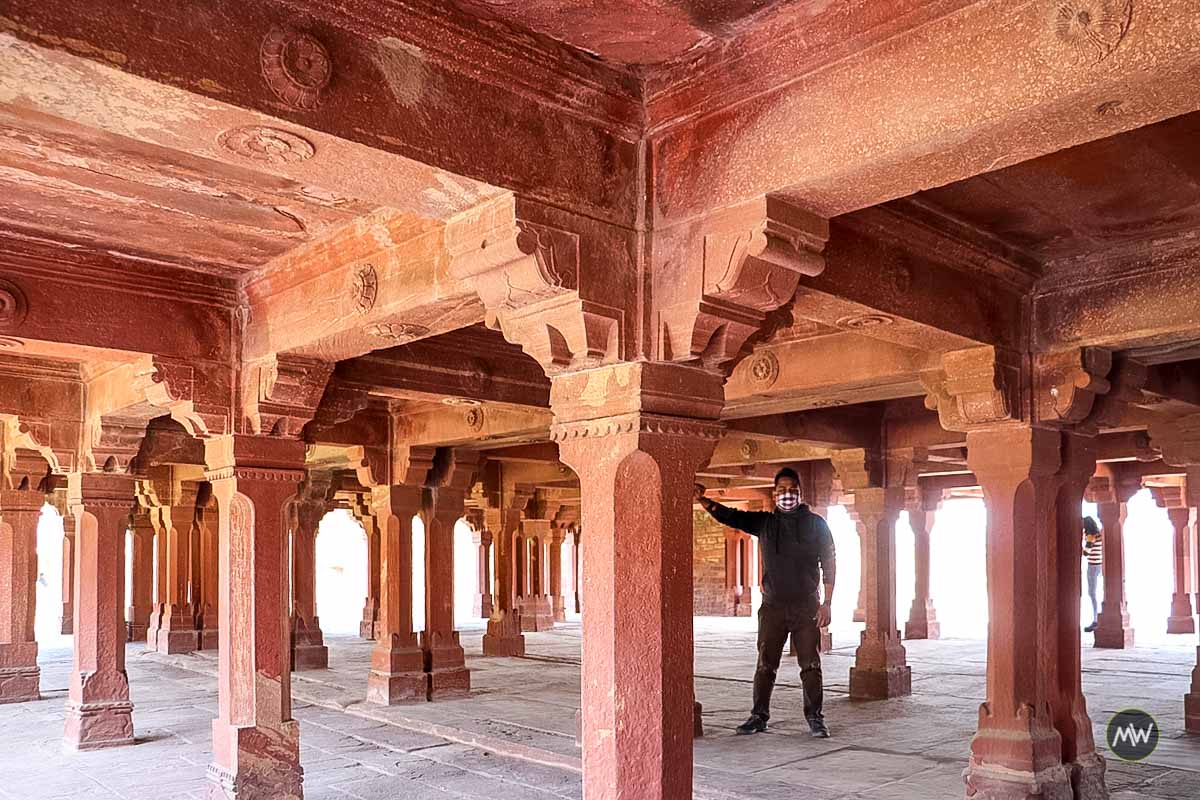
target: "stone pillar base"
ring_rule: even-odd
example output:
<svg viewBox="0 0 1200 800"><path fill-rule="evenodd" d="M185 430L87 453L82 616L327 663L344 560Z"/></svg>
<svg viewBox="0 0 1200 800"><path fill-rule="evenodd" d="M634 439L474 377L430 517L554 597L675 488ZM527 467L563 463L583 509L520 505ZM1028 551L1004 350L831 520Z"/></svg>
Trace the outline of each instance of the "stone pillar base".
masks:
<svg viewBox="0 0 1200 800"><path fill-rule="evenodd" d="M60 631L62 635L73 635L73 611L65 606L64 608L64 614L61 623Z"/></svg>
<svg viewBox="0 0 1200 800"><path fill-rule="evenodd" d="M467 697L470 693L470 671L465 667L452 667L433 670L428 673L428 688L427 699L431 701Z"/></svg>
<svg viewBox="0 0 1200 800"><path fill-rule="evenodd" d="M851 667L849 684L850 690L850 698L856 700L874 700L911 695L911 667L902 664L902 666L874 669Z"/></svg>
<svg viewBox="0 0 1200 800"><path fill-rule="evenodd" d="M1127 624L1121 627L1104 627L1102 621L1094 631L1094 646L1098 648L1117 649L1124 649L1133 648L1135 639L1134 630Z"/></svg>
<svg viewBox="0 0 1200 800"><path fill-rule="evenodd" d="M199 649L204 650L215 650L219 649L219 629L215 628L207 628L199 632Z"/></svg>
<svg viewBox="0 0 1200 800"><path fill-rule="evenodd" d="M1185 695L1184 700L1184 707L1185 729L1188 733L1196 734L1200 734L1200 692L1192 692Z"/></svg>
<svg viewBox="0 0 1200 800"><path fill-rule="evenodd" d="M493 609L493 602L491 594L476 594L473 606L473 615L478 618L490 619Z"/></svg>
<svg viewBox="0 0 1200 800"><path fill-rule="evenodd" d="M911 619L906 622L904 634L904 639L931 639L935 640L940 638L940 623L934 620L915 620Z"/></svg>
<svg viewBox="0 0 1200 800"><path fill-rule="evenodd" d="M566 622L566 608L564 600L562 597L552 598L552 614L554 622Z"/></svg>
<svg viewBox="0 0 1200 800"><path fill-rule="evenodd" d="M853 612L852 621L856 623L865 623L865 610L861 608L856 608Z"/></svg>
<svg viewBox="0 0 1200 800"><path fill-rule="evenodd" d="M406 643L392 641L390 648L378 646L372 651L371 668L368 677L366 700L371 703L381 705L392 705L428 701L429 679L424 667L425 655L413 639Z"/></svg>
<svg viewBox="0 0 1200 800"><path fill-rule="evenodd" d="M963 773L967 796L973 800L1074 800L1070 776L1066 768L1059 764L1036 773L1012 771L1000 768L992 769L973 760ZM1092 796L1080 794L1078 800L1092 800Z"/></svg>
<svg viewBox="0 0 1200 800"><path fill-rule="evenodd" d="M64 741L67 748L73 750L87 750L134 744L131 704L128 700L79 704L67 702Z"/></svg>
<svg viewBox="0 0 1200 800"><path fill-rule="evenodd" d="M484 656L523 657L525 653L525 641L522 634L518 615L512 612L508 612L499 620L493 619L489 620L486 633L483 638L483 652Z"/></svg>
<svg viewBox="0 0 1200 800"><path fill-rule="evenodd" d="M1175 593L1172 598L1171 609L1167 624L1167 632L1171 634L1180 633L1189 634L1195 632L1195 626L1190 595L1186 593Z"/></svg>
<svg viewBox="0 0 1200 800"><path fill-rule="evenodd" d="M156 639L152 646L155 651L164 654L176 654L192 652L198 649L198 632L194 629L175 630L167 629L159 629L157 633Z"/></svg>
<svg viewBox="0 0 1200 800"><path fill-rule="evenodd" d="M543 595L523 598L520 618L522 631L529 632L543 631L552 629L554 625L554 618L549 599Z"/></svg>
<svg viewBox="0 0 1200 800"><path fill-rule="evenodd" d="M127 641L131 643L135 642L139 642L147 640L148 634L148 626L134 623L127 623Z"/></svg>
<svg viewBox="0 0 1200 800"><path fill-rule="evenodd" d="M292 651L292 667L293 671L328 669L328 648L322 644L297 644Z"/></svg>
<svg viewBox="0 0 1200 800"><path fill-rule="evenodd" d="M1070 777L1074 800L1108 800L1109 796L1105 778L1106 763L1103 757L1093 751L1082 760L1064 764Z"/></svg>
<svg viewBox="0 0 1200 800"><path fill-rule="evenodd" d="M298 748L298 733L291 733L290 729L298 723L292 722L284 723L290 731L282 733L262 730L251 727L233 729L237 740L237 763L247 765L236 773L216 763L210 764L206 772L210 782L208 800L258 800L265 797L274 800L303 800L303 770L300 764ZM214 741L219 739L214 729ZM214 720L214 728L220 723Z"/></svg>
<svg viewBox="0 0 1200 800"><path fill-rule="evenodd" d="M820 630L820 638L819 651L822 653L830 653L833 649L833 644L831 631L827 627ZM792 646L792 654L794 654L794 643Z"/></svg>
<svg viewBox="0 0 1200 800"><path fill-rule="evenodd" d="M40 679L40 669L36 666L14 666L10 667L0 667L0 704L14 703L31 701L40 699L39 683Z"/></svg>

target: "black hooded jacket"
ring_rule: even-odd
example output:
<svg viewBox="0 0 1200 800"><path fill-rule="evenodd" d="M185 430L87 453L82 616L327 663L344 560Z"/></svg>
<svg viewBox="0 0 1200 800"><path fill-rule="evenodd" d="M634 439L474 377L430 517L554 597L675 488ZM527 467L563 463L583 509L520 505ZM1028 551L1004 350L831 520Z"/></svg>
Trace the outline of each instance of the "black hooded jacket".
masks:
<svg viewBox="0 0 1200 800"><path fill-rule="evenodd" d="M819 587L822 576L826 584L834 583L836 572L835 547L830 529L822 517L811 512L807 505L801 504L794 511L750 512L727 507L711 501L706 509L721 524L759 537L763 566L762 585L765 603L816 606L819 602Z"/></svg>

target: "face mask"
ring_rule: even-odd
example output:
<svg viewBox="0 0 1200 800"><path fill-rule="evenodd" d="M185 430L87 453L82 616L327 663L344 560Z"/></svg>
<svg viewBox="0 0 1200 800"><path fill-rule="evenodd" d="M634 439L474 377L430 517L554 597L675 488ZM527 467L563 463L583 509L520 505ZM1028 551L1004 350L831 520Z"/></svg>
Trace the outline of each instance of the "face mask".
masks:
<svg viewBox="0 0 1200 800"><path fill-rule="evenodd" d="M776 505L782 511L788 512L796 509L800 503L800 495L798 491L790 490L779 493L776 497Z"/></svg>

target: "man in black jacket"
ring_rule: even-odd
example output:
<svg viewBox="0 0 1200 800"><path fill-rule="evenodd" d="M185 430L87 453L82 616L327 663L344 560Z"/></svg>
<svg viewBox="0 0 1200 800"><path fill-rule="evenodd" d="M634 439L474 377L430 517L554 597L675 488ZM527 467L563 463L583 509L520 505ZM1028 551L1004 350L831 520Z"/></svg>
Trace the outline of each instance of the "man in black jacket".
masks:
<svg viewBox="0 0 1200 800"><path fill-rule="evenodd" d="M753 687L753 708L750 718L736 729L739 735L766 731L770 702L783 647L790 633L795 644L804 694L804 711L813 737L827 738L829 734L822 712L823 688L820 658L820 629L830 623L830 604L835 581L835 547L826 521L800 502L799 476L793 469L783 468L775 477L773 495L776 508L771 512L748 512L726 507L704 496L705 488L696 484L696 500L721 524L758 536L763 566L763 603L759 610L758 657ZM818 595L821 582L825 585L823 603Z"/></svg>

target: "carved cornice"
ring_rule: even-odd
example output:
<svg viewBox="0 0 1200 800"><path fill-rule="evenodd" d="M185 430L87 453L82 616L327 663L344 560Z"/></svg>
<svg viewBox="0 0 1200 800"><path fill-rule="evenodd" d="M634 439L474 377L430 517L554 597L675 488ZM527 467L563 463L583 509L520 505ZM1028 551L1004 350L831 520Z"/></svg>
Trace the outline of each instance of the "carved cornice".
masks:
<svg viewBox="0 0 1200 800"><path fill-rule="evenodd" d="M708 441L718 441L724 433L724 426L718 422L635 412L597 419L565 422L556 422L551 428L551 441L561 442L582 438L597 438L639 433L686 437Z"/></svg>
<svg viewBox="0 0 1200 800"><path fill-rule="evenodd" d="M197 393L194 367L183 360L152 356L148 367L137 376L137 388L149 403L165 410L190 434L197 437L205 437L226 434L230 418L230 409L224 405L204 401ZM204 379L211 381L212 375L205 375Z"/></svg>

